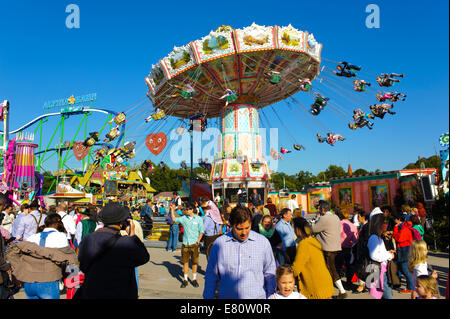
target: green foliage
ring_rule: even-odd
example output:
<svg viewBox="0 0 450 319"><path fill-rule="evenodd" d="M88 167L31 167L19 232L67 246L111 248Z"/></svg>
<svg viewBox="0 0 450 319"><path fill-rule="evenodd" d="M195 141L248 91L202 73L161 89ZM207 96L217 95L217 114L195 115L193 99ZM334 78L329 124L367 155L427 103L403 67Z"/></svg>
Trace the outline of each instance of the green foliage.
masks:
<svg viewBox="0 0 450 319"><path fill-rule="evenodd" d="M53 184L52 189L49 189L52 184L54 180L56 180L56 176L52 176L54 175L50 172L47 171L42 174L44 176L44 180L42 190L42 194L45 194L54 192L56 189L56 182Z"/></svg>
<svg viewBox="0 0 450 319"><path fill-rule="evenodd" d="M404 169L419 169L422 162L423 164L424 162L425 168L435 168L440 169L441 165L440 158L438 155L434 155L427 158L421 158L417 161L415 163L411 163L407 165Z"/></svg>
<svg viewBox="0 0 450 319"><path fill-rule="evenodd" d="M358 169L354 171L352 175L354 176L363 175L369 174L369 172L364 169Z"/></svg>
<svg viewBox="0 0 450 319"><path fill-rule="evenodd" d="M314 175L310 172L301 170L296 176L298 181L297 185L301 188L306 185L310 184L314 182Z"/></svg>
<svg viewBox="0 0 450 319"><path fill-rule="evenodd" d="M276 189L283 189L284 187L284 179L286 188L292 191L298 190L302 189L299 182L295 175L288 175L284 173L280 172L281 173L274 173L272 176L272 182L274 185Z"/></svg>
<svg viewBox="0 0 450 319"><path fill-rule="evenodd" d="M427 243L432 249L443 250L448 249L449 245L449 231L448 233L449 225L448 213L449 205L449 197L445 196L441 189L439 192L439 197L427 211L433 218L433 231L425 232L424 239Z"/></svg>

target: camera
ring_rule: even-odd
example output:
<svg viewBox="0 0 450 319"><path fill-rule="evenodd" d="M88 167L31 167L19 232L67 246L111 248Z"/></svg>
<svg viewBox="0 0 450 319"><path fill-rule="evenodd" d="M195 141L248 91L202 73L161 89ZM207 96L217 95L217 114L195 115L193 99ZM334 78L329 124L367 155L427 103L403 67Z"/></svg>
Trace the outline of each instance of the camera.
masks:
<svg viewBox="0 0 450 319"><path fill-rule="evenodd" d="M130 223L129 218L131 217L127 217L127 219L125 219L122 223L122 224L121 230L126 230L126 228L130 226Z"/></svg>

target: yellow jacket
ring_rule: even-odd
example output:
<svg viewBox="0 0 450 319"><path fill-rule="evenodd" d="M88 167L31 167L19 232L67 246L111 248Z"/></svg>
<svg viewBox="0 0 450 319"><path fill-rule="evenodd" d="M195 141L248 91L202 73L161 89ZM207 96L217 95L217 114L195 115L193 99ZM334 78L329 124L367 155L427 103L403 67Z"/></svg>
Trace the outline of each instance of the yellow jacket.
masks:
<svg viewBox="0 0 450 319"><path fill-rule="evenodd" d="M334 288L332 278L326 265L321 245L318 240L312 237L309 237L301 240L297 247L297 253L292 267L294 271L294 276L299 278L299 292L309 299L330 299L334 292Z"/></svg>

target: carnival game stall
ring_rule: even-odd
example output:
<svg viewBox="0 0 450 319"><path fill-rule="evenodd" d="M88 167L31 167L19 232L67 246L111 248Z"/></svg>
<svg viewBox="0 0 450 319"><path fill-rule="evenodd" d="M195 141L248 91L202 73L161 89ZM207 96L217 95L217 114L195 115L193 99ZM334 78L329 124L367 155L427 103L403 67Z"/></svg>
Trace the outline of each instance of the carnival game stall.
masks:
<svg viewBox="0 0 450 319"><path fill-rule="evenodd" d="M297 195L295 199L300 208L307 214L314 214L318 212L315 206L319 200L323 200L331 202L331 188L329 183L315 183L317 184L305 185L301 191L294 191L284 195L279 192L273 192L269 193L269 197L273 200L271 201L276 205L278 210L279 210L288 206L286 204L293 194Z"/></svg>
<svg viewBox="0 0 450 319"><path fill-rule="evenodd" d="M394 211L398 210L396 198L400 190L403 194L403 202L407 203L412 201L416 198L415 189L417 185L421 186L420 178L429 176L435 179L436 169L418 169L416 170L402 170L374 173L357 176L349 176L334 178L330 180L332 190L331 195L333 203L338 207L346 209L353 215L353 207L355 203L361 204L363 209L370 212L374 209L373 204L373 199L378 199L382 206L387 205L392 207ZM432 190L434 185L431 185L431 192L436 195L436 192Z"/></svg>

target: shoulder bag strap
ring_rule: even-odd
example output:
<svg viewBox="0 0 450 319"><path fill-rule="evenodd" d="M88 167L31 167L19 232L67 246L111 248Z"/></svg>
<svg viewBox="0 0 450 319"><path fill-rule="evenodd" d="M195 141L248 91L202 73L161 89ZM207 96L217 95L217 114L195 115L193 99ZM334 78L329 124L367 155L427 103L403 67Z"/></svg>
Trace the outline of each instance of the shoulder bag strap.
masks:
<svg viewBox="0 0 450 319"><path fill-rule="evenodd" d="M39 222L37 219L34 215L30 214L33 218L35 221L37 225L36 228L36 232L38 232L39 228L40 225L39 225L42 218L42 214L40 214Z"/></svg>

